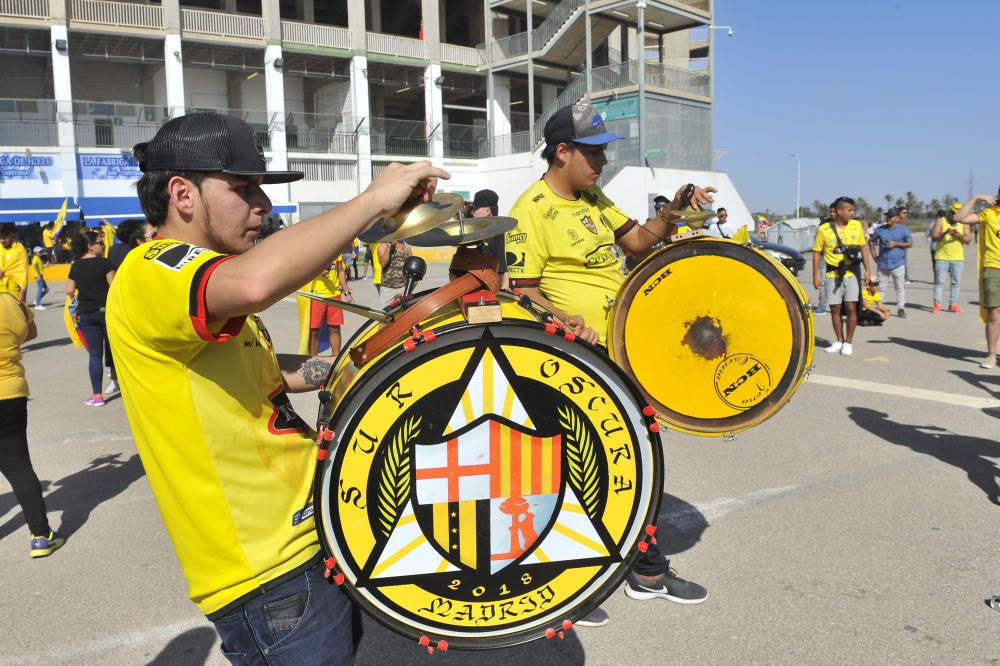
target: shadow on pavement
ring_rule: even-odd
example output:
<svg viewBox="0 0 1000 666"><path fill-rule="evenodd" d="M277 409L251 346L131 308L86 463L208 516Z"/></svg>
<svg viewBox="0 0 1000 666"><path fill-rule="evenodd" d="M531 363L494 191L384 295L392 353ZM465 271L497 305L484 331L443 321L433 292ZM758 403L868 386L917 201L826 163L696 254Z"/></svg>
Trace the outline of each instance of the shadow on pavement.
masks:
<svg viewBox="0 0 1000 666"><path fill-rule="evenodd" d="M1000 398L1000 377L974 373L965 371L953 370L950 373L965 381L972 386L988 394L994 398Z"/></svg>
<svg viewBox="0 0 1000 666"><path fill-rule="evenodd" d="M689 550L699 542L702 535L709 525L704 515L693 505L665 492L662 497L656 533L657 544L661 552L666 556L675 555Z"/></svg>
<svg viewBox="0 0 1000 666"><path fill-rule="evenodd" d="M57 529L67 539L86 523L92 511L106 501L115 497L125 490L145 473L137 453L125 460L120 459L121 454L110 454L93 459L87 467L49 484L50 491L45 495L45 501L50 520L55 512L63 512ZM19 510L17 515L0 526L0 540L14 531L23 523L23 516ZM0 506L7 501L1 496ZM42 480L43 487L48 483Z"/></svg>
<svg viewBox="0 0 1000 666"><path fill-rule="evenodd" d="M364 619L364 635L354 661L355 666L428 666L431 662L445 664L473 664L477 666L552 665L581 665L585 663L584 649L577 636L577 631L608 631L610 627L574 629L566 633L563 639L540 639L509 648L481 651L462 651L451 649L430 655L414 641L397 634L366 615Z"/></svg>
<svg viewBox="0 0 1000 666"><path fill-rule="evenodd" d="M898 344L933 356L958 360L966 360L970 362L978 363L985 354L980 350L964 348L923 340L917 340L895 337L890 337L884 340L871 340L868 344Z"/></svg>
<svg viewBox="0 0 1000 666"><path fill-rule="evenodd" d="M200 627L188 631L174 638L147 666L204 666L218 634L212 629L207 627Z"/></svg>
<svg viewBox="0 0 1000 666"><path fill-rule="evenodd" d="M990 458L1000 458L1000 443L989 439L955 434L941 427L930 425L913 425L898 423L889 419L886 413L862 407L849 407L848 412L851 419L859 426L887 442L909 448L915 452L925 454L963 470L971 482L983 491L991 503L1000 505L1000 489L997 484L997 478L1000 472Z"/></svg>
<svg viewBox="0 0 1000 666"><path fill-rule="evenodd" d="M64 337L40 342L27 344L21 347L22 352L26 352L35 351L52 347L59 347L71 344L71 341L69 337Z"/></svg>

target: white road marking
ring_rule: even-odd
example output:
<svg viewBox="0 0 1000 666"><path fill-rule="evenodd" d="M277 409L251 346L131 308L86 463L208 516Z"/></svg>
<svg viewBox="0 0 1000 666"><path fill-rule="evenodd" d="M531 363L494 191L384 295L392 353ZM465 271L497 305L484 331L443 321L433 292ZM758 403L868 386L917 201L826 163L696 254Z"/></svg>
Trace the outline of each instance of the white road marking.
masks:
<svg viewBox="0 0 1000 666"><path fill-rule="evenodd" d="M705 503L684 506L680 508L666 511L662 510L659 514L658 519L682 530L698 528L706 523L710 525L727 514L739 509L747 508L795 490L799 486L784 486L759 490L740 497L720 497Z"/></svg>
<svg viewBox="0 0 1000 666"><path fill-rule="evenodd" d="M832 376L812 374L809 378L808 382L834 387L860 390L907 398L911 398L938 402L954 406L962 406L980 409L1000 408L1000 400L918 388Z"/></svg>
<svg viewBox="0 0 1000 666"><path fill-rule="evenodd" d="M19 655L15 657L0 657L0 666L15 665L30 663L61 663L94 655L104 654L122 648L138 648L144 645L162 643L164 647L171 640L187 631L203 627L214 630L210 622L204 618L200 618L174 624L155 627L139 631L117 634L86 643L71 646L61 646L57 649L48 653L29 655Z"/></svg>

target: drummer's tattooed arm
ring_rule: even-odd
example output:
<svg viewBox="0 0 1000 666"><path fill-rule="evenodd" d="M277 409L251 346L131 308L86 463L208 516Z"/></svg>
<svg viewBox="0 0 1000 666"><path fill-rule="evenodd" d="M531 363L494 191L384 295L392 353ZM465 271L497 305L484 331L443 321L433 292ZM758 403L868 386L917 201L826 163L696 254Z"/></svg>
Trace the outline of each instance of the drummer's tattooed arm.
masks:
<svg viewBox="0 0 1000 666"><path fill-rule="evenodd" d="M286 388L290 392L304 392L317 390L326 378L331 368L332 357L326 357L284 354L278 354L278 360Z"/></svg>

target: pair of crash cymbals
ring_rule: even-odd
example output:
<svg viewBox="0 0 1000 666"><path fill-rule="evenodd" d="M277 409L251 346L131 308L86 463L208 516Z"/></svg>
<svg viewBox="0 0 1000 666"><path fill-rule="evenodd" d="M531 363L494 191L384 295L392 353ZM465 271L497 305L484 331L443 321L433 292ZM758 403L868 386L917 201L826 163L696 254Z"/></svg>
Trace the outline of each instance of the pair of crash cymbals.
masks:
<svg viewBox="0 0 1000 666"><path fill-rule="evenodd" d="M457 194L439 193L426 202L416 202L403 208L393 216L379 219L358 237L364 242L388 242L405 239L412 245L422 247L453 246L475 243L505 232L518 224L514 218L504 217L467 217L462 214L463 198Z"/></svg>

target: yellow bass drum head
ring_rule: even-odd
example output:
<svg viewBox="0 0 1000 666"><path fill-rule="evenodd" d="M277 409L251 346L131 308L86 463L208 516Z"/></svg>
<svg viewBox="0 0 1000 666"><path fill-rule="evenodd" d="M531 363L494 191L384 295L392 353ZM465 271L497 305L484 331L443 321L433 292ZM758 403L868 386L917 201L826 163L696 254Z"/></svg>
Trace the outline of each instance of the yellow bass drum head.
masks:
<svg viewBox="0 0 1000 666"><path fill-rule="evenodd" d="M591 610L618 587L651 534L662 492L662 452L655 421L628 377L595 347L568 341L536 322L506 320L490 325L449 324L435 329L435 340L413 347L399 346L362 368L328 420L336 440L318 464L314 490L317 527L329 568L355 602L384 625L427 646L484 649L516 644L558 633Z"/></svg>
<svg viewBox="0 0 1000 666"><path fill-rule="evenodd" d="M791 273L769 255L733 241L703 238L677 243L644 260L628 277L619 294L610 320L609 347L613 359L634 379L650 402L673 427L692 434L721 435L742 431L769 418L788 401L801 382L811 362L813 350L813 322L805 294Z"/></svg>

